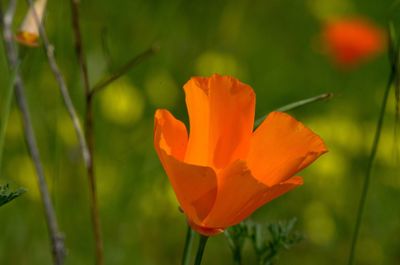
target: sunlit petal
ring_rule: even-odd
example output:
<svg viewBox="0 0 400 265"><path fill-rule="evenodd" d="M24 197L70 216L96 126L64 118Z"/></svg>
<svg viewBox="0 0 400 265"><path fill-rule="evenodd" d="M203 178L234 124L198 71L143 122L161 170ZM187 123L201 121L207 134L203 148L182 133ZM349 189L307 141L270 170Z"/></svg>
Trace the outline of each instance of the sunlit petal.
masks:
<svg viewBox="0 0 400 265"><path fill-rule="evenodd" d="M192 78L185 86L186 100L190 121L190 136L185 160L190 163L201 165L207 165L218 169L225 167L230 163L245 156L249 146L249 141L252 131L254 119L255 97L254 93L250 87L231 77L225 76L214 75L209 78Z"/></svg>
<svg viewBox="0 0 400 265"><path fill-rule="evenodd" d="M168 111L162 110L156 111L155 121L154 144L161 162L168 176L181 207L187 216L197 222L204 218L208 213L214 202L217 188L216 175L212 168L187 164L179 159L184 156L185 147L187 139L184 125L173 117Z"/></svg>
<svg viewBox="0 0 400 265"><path fill-rule="evenodd" d="M292 176L315 160L327 150L321 138L292 117L284 113L278 112L272 112L257 129L254 133L252 138L251 147L248 155L247 162L250 169L257 179L267 185L271 186L284 181Z"/></svg>

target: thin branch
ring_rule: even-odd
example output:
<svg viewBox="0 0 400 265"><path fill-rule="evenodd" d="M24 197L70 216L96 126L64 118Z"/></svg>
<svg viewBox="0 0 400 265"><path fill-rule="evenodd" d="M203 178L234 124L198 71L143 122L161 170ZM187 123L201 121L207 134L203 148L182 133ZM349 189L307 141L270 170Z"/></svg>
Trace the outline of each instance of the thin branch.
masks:
<svg viewBox="0 0 400 265"><path fill-rule="evenodd" d="M130 60L125 64L122 66L114 73L106 77L95 84L92 89L91 92L92 95L100 91L105 88L105 87L125 74L132 68L159 51L159 47L154 45L153 46L136 56Z"/></svg>
<svg viewBox="0 0 400 265"><path fill-rule="evenodd" d="M87 65L85 57L81 32L79 13L79 0L70 0L72 17L72 25L74 34L76 55L79 63L83 79L84 90L86 97L86 102L85 125L86 139L91 159L91 163L87 170L88 172L89 186L91 209L92 223L96 247L96 265L104 265L103 242L101 232L99 211L96 186L96 178L94 168L94 152L95 148L94 137L94 132L93 101L94 95L112 82L119 78L132 68L159 50L157 46L154 46L130 60L113 74L105 78L99 82L91 89L88 73Z"/></svg>
<svg viewBox="0 0 400 265"><path fill-rule="evenodd" d="M83 46L79 21L79 0L71 0L72 24L74 34L76 55L82 72L86 101L85 124L86 139L91 159L91 162L87 170L89 185L90 204L92 225L95 243L96 265L104 265L103 243L101 229L99 209L97 196L96 179L94 168L94 153L95 145L94 141L93 110L93 98L91 93L88 73L86 61Z"/></svg>
<svg viewBox="0 0 400 265"><path fill-rule="evenodd" d="M23 81L18 70L18 54L13 40L12 23L16 6L16 0L10 0L10 5L4 16L0 11L0 18L2 22L4 38L5 48L9 66L11 72L16 70L15 77L15 94L18 106L21 112L25 138L28 148L31 157L37 174L39 188L44 207L45 215L50 237L54 264L59 265L63 264L65 256L64 238L59 230L55 212L50 198L42 164L29 112L28 105L25 98Z"/></svg>
<svg viewBox="0 0 400 265"><path fill-rule="evenodd" d="M81 69L84 83L84 87L86 95L89 95L90 91L90 85L89 81L88 70L86 61L83 47L82 34L81 34L79 14L79 0L71 0L72 21L75 40L75 45L76 53Z"/></svg>
<svg viewBox="0 0 400 265"><path fill-rule="evenodd" d="M87 145L83 131L77 113L70 96L68 87L62 74L59 68L54 55L54 46L50 42L48 38L47 34L42 23L41 23L36 11L33 7L33 0L27 0L28 3L33 10L34 18L37 24L39 31L41 37L43 41L43 46L52 72L55 77L60 89L61 94L66 108L69 114L73 124L79 143L82 155L86 165L88 168L91 162L91 157Z"/></svg>

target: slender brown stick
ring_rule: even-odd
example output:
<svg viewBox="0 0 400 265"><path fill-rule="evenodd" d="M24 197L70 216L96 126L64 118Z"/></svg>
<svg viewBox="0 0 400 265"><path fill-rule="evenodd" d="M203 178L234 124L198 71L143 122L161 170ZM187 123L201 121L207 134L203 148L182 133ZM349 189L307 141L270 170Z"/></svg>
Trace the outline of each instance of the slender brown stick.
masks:
<svg viewBox="0 0 400 265"><path fill-rule="evenodd" d="M72 24L74 33L76 54L81 70L83 79L86 101L85 124L86 139L90 156L92 159L88 166L87 171L89 183L90 203L92 224L95 242L96 258L96 265L104 265L104 254L100 220L96 186L96 178L94 168L94 152L95 146L94 142L93 111L93 98L90 90L90 86L86 61L84 53L83 44L81 36L81 32L79 22L79 0L71 0Z"/></svg>
<svg viewBox="0 0 400 265"><path fill-rule="evenodd" d="M104 263L103 245L100 224L96 186L96 178L94 170L94 151L95 147L94 138L93 99L95 94L106 87L108 85L119 78L132 68L147 58L154 54L159 50L158 46L153 46L142 53L134 57L112 74L101 80L91 89L88 74L87 65L84 52L80 26L79 21L79 0L71 0L72 24L74 34L76 55L81 69L86 100L85 127L86 139L91 159L91 162L87 170L88 174L90 189L90 191L92 222L96 246L96 265L103 265Z"/></svg>
<svg viewBox="0 0 400 265"><path fill-rule="evenodd" d="M19 63L17 50L13 39L12 24L16 6L16 0L10 0L9 7L4 15L4 17L0 9L0 16L2 27L6 53L10 70L15 72L15 84L14 84L16 100L21 114L25 138L32 161L33 161L37 176L38 184L41 196L43 202L45 215L52 249L52 253L54 264L59 265L63 264L65 256L65 249L63 236L59 230L55 212L53 206L49 193L39 152L29 112L29 108L25 97L23 80L20 75L18 68Z"/></svg>
<svg viewBox="0 0 400 265"><path fill-rule="evenodd" d="M95 94L103 89L108 85L119 78L125 74L132 68L140 63L144 60L153 55L157 52L159 51L159 47L154 45L153 46L136 56L130 60L109 76L106 77L94 85L91 91L91 94Z"/></svg>
<svg viewBox="0 0 400 265"><path fill-rule="evenodd" d="M91 164L91 159L84 134L76 111L70 96L68 87L62 74L59 68L54 55L54 46L50 42L47 35L43 25L40 21L36 12L33 7L33 0L26 0L32 9L41 37L43 41L43 46L52 72L55 77L59 87L66 108L68 112L73 123L74 128L79 142L82 155L87 168Z"/></svg>

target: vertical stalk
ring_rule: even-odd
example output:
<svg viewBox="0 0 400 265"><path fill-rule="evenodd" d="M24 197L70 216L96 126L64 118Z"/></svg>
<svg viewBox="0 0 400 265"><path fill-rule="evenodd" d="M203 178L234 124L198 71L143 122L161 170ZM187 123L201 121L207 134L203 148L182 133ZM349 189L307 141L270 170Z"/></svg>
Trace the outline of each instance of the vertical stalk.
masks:
<svg viewBox="0 0 400 265"><path fill-rule="evenodd" d="M52 243L52 251L54 264L59 265L63 264L65 255L64 239L59 230L53 205L48 191L48 187L45 179L44 170L42 165L39 151L37 145L26 100L22 84L22 80L18 78L15 83L15 93L17 101L22 117L25 137L28 147L30 155L33 161L38 178L38 183L41 196L44 206L46 219L49 231L51 243Z"/></svg>
<svg viewBox="0 0 400 265"><path fill-rule="evenodd" d="M187 231L184 248L181 264L184 265L189 265L190 260L190 256L193 244L194 232L191 228L189 224L187 230Z"/></svg>
<svg viewBox="0 0 400 265"><path fill-rule="evenodd" d="M94 151L95 145L94 140L93 117L93 98L91 94L88 94L86 98L86 109L85 124L86 138L91 159L91 162L88 167L87 170L90 189L91 213L92 223L95 241L96 253L96 265L104 265L103 244L101 229L99 208L97 196L97 192L96 179L94 165Z"/></svg>
<svg viewBox="0 0 400 265"><path fill-rule="evenodd" d="M4 16L0 5L0 24L3 29L3 35L6 54L10 71L15 73L14 87L16 100L21 114L25 138L28 148L29 153L33 162L36 173L40 193L44 208L45 217L48 229L51 244L53 261L55 265L61 265L64 263L65 253L64 239L62 234L59 229L55 212L48 189L37 143L29 111L29 107L25 97L24 88L24 84L19 72L18 66L19 62L18 52L15 46L12 29L12 23L16 7L16 0L11 0L8 8Z"/></svg>
<svg viewBox="0 0 400 265"><path fill-rule="evenodd" d="M194 265L201 265L201 263L204 251L208 238L208 236L200 235L200 238L197 252Z"/></svg>
<svg viewBox="0 0 400 265"><path fill-rule="evenodd" d="M95 145L94 140L93 98L91 93L86 60L85 58L79 22L79 0L71 0L72 24L75 40L75 48L77 57L82 73L86 101L85 120L85 132L86 140L91 160L87 167L87 171L89 186L90 205L92 225L95 243L96 263L98 265L104 265L103 243L101 231L100 217L97 197L96 180L94 165L94 153Z"/></svg>
<svg viewBox="0 0 400 265"><path fill-rule="evenodd" d="M348 265L353 265L354 261L357 244L359 233L366 202L367 195L369 188L371 174L377 151L381 134L385 112L390 90L394 81L396 72L395 69L392 69L383 97L379 117L377 122L376 129L374 139L367 165L366 173L358 207L354 230L352 239L350 252L348 261Z"/></svg>

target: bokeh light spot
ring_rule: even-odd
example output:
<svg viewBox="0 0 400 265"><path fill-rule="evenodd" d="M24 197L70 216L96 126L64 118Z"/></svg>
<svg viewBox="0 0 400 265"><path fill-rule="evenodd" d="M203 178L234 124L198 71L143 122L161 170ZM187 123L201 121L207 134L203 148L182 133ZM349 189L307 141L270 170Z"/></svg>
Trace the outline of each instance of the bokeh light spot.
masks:
<svg viewBox="0 0 400 265"><path fill-rule="evenodd" d="M134 123L140 120L142 116L144 111L145 103L143 97L138 89L126 79L121 79L116 81L110 85L103 91L100 94L100 104L102 112L105 118L113 122L118 124L123 125Z"/></svg>
<svg viewBox="0 0 400 265"><path fill-rule="evenodd" d="M304 215L306 228L306 233L310 240L314 243L318 245L326 245L332 241L336 231L336 226L334 221L327 208L323 203L319 202L312 202L306 207Z"/></svg>

